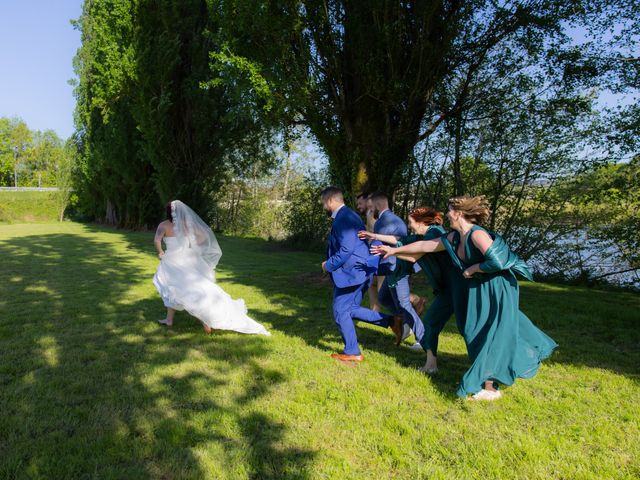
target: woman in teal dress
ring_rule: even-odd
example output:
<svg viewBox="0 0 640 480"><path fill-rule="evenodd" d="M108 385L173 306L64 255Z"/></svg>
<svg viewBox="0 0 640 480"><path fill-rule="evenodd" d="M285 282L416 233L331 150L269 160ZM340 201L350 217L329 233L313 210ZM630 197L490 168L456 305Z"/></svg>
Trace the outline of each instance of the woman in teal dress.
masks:
<svg viewBox="0 0 640 480"><path fill-rule="evenodd" d="M499 384L510 385L518 378L531 378L536 374L542 360L548 357L558 345L532 323L519 309L519 290L515 272L531 280L531 274L524 262L511 251L500 236L489 232L479 225L488 221L490 213L485 197L464 197L450 198L447 216L454 231L442 239L421 241L397 248L382 246L374 248L374 252L388 255L430 253L446 251L453 266L466 280L466 299L453 291L454 303L460 302L467 303L463 334L472 365L464 375L457 393L464 398L471 393L473 400L494 400L500 398Z"/></svg>
<svg viewBox="0 0 640 480"><path fill-rule="evenodd" d="M466 281L463 277L461 271L454 268L445 250L431 255L415 254L411 256L400 255L395 270L389 277L390 286L399 279L412 274L414 270L414 263L417 262L433 290L434 299L425 314L423 320L425 333L418 341L427 354L427 358L424 366L419 370L431 375L437 373L437 352L439 336L449 318L455 311L459 331L462 332L464 324L460 322L466 314L466 303L458 301L458 309L453 300L453 291L457 291L456 299L464 298L466 291ZM438 239L446 234L446 230L442 227L444 214L432 208L422 207L415 209L409 213L407 223L410 230L414 233L398 240L393 236L375 234L368 232L359 232L360 237L376 240L396 246L401 246L424 240Z"/></svg>

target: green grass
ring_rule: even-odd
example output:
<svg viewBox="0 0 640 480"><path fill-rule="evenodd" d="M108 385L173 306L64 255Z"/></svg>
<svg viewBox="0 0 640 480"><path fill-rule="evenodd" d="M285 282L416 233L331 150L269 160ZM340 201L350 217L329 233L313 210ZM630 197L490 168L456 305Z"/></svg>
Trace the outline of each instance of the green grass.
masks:
<svg viewBox="0 0 640 480"><path fill-rule="evenodd" d="M60 224L0 225L0 478L80 479L84 478L339 479L467 479L478 478L563 479L640 478L640 295L538 284L522 284L521 308L561 345L534 379L517 381L498 403L480 404L456 399L455 388L468 363L463 342L451 321L441 340L440 374L432 379L416 371L424 355L393 346L391 333L361 324L357 330L366 361L354 367L337 363L328 356L342 347L331 316L331 286L317 274L320 256L285 250L256 239L221 238L223 252L217 280L232 296L245 298L252 316L274 332L271 338L218 332L207 338L194 318L179 313L172 331L155 324L165 311L151 281L156 265L151 233L130 233L67 222Z"/></svg>
<svg viewBox="0 0 640 480"><path fill-rule="evenodd" d="M58 218L58 213L55 198L56 192L42 191L0 191L0 223L48 222L55 222Z"/></svg>

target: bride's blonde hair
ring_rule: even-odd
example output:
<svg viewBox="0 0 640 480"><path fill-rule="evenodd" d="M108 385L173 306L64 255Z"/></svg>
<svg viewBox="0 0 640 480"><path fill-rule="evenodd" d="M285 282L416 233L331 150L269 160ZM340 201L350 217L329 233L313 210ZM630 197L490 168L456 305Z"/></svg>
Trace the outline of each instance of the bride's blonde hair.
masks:
<svg viewBox="0 0 640 480"><path fill-rule="evenodd" d="M464 196L451 197L448 202L450 207L454 210L461 212L466 220L474 224L483 225L489 220L491 213L489 206L489 203L484 195L471 197L472 196Z"/></svg>

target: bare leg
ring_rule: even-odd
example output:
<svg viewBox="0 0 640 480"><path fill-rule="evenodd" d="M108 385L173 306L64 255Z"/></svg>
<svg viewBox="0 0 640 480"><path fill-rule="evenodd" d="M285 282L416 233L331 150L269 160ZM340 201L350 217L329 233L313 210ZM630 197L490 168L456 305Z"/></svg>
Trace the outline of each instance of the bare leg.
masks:
<svg viewBox="0 0 640 480"><path fill-rule="evenodd" d="M417 315L421 318L426 306L426 298L417 295L413 293L410 293L410 302L415 311ZM409 337L413 333L411 329L405 323L404 327L403 340ZM416 341L411 348L415 350L422 350L421 345ZM437 371L437 367L433 368ZM425 371L422 368L421 371Z"/></svg>
<svg viewBox="0 0 640 480"><path fill-rule="evenodd" d="M167 315L165 319L159 320L158 319L158 323L168 326L172 326L173 324L174 319L176 311L177 310L175 310L171 308L167 308Z"/></svg>
<svg viewBox="0 0 640 480"><path fill-rule="evenodd" d="M487 380L484 385L484 389L490 391L497 391L496 387L495 389L494 381L492 380Z"/></svg>
<svg viewBox="0 0 640 480"><path fill-rule="evenodd" d="M423 372L431 375L437 373L438 370L437 365L437 358L430 349L427 352L427 359L425 364L422 368L418 369Z"/></svg>
<svg viewBox="0 0 640 480"><path fill-rule="evenodd" d="M374 311L379 312L380 310L380 306L378 302L377 295L377 287L376 282L374 276L374 280L371 283L368 289L368 290L370 309Z"/></svg>
<svg viewBox="0 0 640 480"><path fill-rule="evenodd" d="M370 309L377 312L381 311L382 307L378 299L378 295L384 281L385 276L374 276L368 291L370 303Z"/></svg>
<svg viewBox="0 0 640 480"><path fill-rule="evenodd" d="M378 276L376 277L375 278L377 283L376 284L376 289L375 298L377 311L379 311L382 309L382 305L380 304L378 299L379 297L379 293L383 285L385 278L385 276Z"/></svg>

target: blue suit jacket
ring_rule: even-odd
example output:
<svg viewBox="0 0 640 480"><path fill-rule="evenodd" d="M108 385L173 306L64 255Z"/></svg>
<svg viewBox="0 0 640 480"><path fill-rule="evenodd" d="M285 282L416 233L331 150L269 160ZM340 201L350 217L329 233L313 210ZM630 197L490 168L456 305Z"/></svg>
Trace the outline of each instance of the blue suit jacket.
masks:
<svg viewBox="0 0 640 480"><path fill-rule="evenodd" d="M366 229L360 217L352 210L345 206L338 211L333 222L328 244L326 270L331 273L333 281L336 287L343 288L359 285L365 282L372 271L371 267L367 266L367 260L370 256L368 244L357 236L358 231Z"/></svg>
<svg viewBox="0 0 640 480"><path fill-rule="evenodd" d="M385 210L374 224L374 234L392 235L398 237L406 237L408 232L406 225L402 219L389 210ZM380 275L387 275L395 269L396 261L396 256L392 256L385 260L381 260L377 272Z"/></svg>

